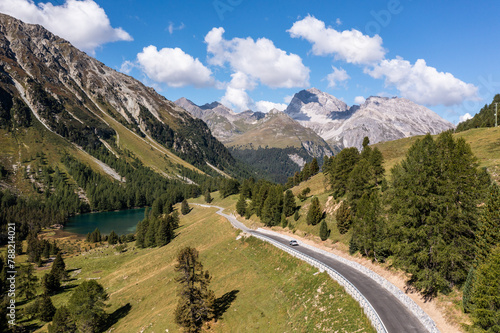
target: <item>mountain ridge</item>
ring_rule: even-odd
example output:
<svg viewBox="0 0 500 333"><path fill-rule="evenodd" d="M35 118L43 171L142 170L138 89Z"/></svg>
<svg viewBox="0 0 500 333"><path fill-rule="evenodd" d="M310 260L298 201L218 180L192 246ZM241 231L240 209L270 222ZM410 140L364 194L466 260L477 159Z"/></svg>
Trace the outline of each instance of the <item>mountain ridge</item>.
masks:
<svg viewBox="0 0 500 333"><path fill-rule="evenodd" d="M130 76L117 72L72 46L69 42L53 34L39 25L26 24L21 21L4 14L0 14L0 93L2 110L1 114L7 118L15 101L20 100L46 128L89 152L101 145L103 140L120 145L120 136L117 132L114 120L154 146L156 141L163 147L165 155L176 161L183 159L208 173L212 170L209 164L222 170L234 168L235 161L227 149L211 134L209 129L204 123L156 92Z"/></svg>
<svg viewBox="0 0 500 333"><path fill-rule="evenodd" d="M366 99L362 105L349 107L345 103L333 96L314 88L303 90L294 95L289 105L284 112L288 114L302 125L312 129L334 148L354 147L361 149L364 136L368 136L371 143L375 143L428 133L435 134L454 127L451 123L443 119L432 111L405 98L372 96Z"/></svg>

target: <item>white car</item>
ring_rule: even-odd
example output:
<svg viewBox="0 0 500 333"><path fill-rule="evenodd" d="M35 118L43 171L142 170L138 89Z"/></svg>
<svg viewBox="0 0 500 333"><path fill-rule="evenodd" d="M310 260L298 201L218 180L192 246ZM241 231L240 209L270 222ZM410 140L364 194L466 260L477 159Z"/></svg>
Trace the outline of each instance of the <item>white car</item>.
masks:
<svg viewBox="0 0 500 333"><path fill-rule="evenodd" d="M291 241L290 239L289 245L292 246L298 246L299 245L297 241L292 239Z"/></svg>

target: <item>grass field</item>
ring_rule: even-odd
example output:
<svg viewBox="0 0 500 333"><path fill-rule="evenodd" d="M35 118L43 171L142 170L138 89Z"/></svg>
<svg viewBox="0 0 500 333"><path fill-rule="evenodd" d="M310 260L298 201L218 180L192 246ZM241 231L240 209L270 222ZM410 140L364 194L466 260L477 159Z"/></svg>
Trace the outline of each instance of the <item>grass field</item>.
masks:
<svg viewBox="0 0 500 333"><path fill-rule="evenodd" d="M87 279L95 279L105 287L110 296L107 312L112 314L116 322L109 328L116 332L180 332L179 328L174 322L173 314L177 300L174 268L176 253L184 246L196 247L205 269L213 275L211 286L224 312L220 321L210 323L209 332L321 332L370 332L374 331L357 303L337 284L327 275L268 244L254 238L242 238L237 240L238 232L223 218L216 214L214 209L193 206L192 211L181 219L181 225L174 240L164 248L136 249L131 242L126 252L118 254L112 247L97 248L65 259L72 278L64 292L52 297L55 307L63 305L76 285ZM46 325L37 331L46 332ZM39 271L40 276L45 272Z"/></svg>
<svg viewBox="0 0 500 333"><path fill-rule="evenodd" d="M469 143L474 154L478 158L479 166L487 168L489 172L496 181L500 183L500 127L495 128L479 128L453 134L455 138L464 138L467 143ZM380 149L384 158L384 167L386 171L386 175L390 174L390 170L398 163L402 161L405 157L406 153L413 143L423 136L407 138L398 140L380 143L373 145Z"/></svg>

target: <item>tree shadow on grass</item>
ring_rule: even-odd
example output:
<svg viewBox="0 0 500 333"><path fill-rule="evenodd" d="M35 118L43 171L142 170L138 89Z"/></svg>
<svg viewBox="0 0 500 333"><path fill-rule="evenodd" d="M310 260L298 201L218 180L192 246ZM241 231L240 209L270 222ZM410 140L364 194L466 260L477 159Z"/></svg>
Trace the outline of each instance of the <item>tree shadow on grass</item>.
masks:
<svg viewBox="0 0 500 333"><path fill-rule="evenodd" d="M104 326L103 331L107 331L109 329L115 324L122 318L123 318L130 312L131 308L131 305L132 304L128 303L123 306L115 310L113 313L109 314L108 318L105 325Z"/></svg>
<svg viewBox="0 0 500 333"><path fill-rule="evenodd" d="M239 290L233 290L216 299L214 303L214 313L215 319L216 321L221 318L223 314L227 311L236 298L236 296L239 292Z"/></svg>

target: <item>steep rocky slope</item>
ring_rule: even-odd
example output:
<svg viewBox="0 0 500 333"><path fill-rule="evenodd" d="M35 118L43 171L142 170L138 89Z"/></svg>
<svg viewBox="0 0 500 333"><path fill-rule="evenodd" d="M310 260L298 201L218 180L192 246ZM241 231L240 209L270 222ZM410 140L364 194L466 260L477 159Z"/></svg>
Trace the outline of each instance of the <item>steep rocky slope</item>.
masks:
<svg viewBox="0 0 500 333"><path fill-rule="evenodd" d="M334 97L315 88L296 93L285 112L304 126L312 129L324 139L333 147L361 147L364 136L368 136L371 143L386 141L428 133L435 134L454 127L452 124L445 120L429 109L403 98L370 97L360 106L355 105L349 108L345 103Z"/></svg>
<svg viewBox="0 0 500 333"><path fill-rule="evenodd" d="M209 129L204 123L173 103L133 78L118 72L108 67L75 48L68 42L54 35L39 25L26 24L9 16L0 14L0 98L1 114L5 120L14 112L13 106L21 105L23 109L28 108L33 114L46 128L88 151L98 148L104 140L120 146L120 136L116 133L120 125L135 133L139 139L154 142L149 145L160 143L168 157L172 152L192 164L208 172L212 169L210 165L222 170L234 168L235 162L227 149L211 134Z"/></svg>

